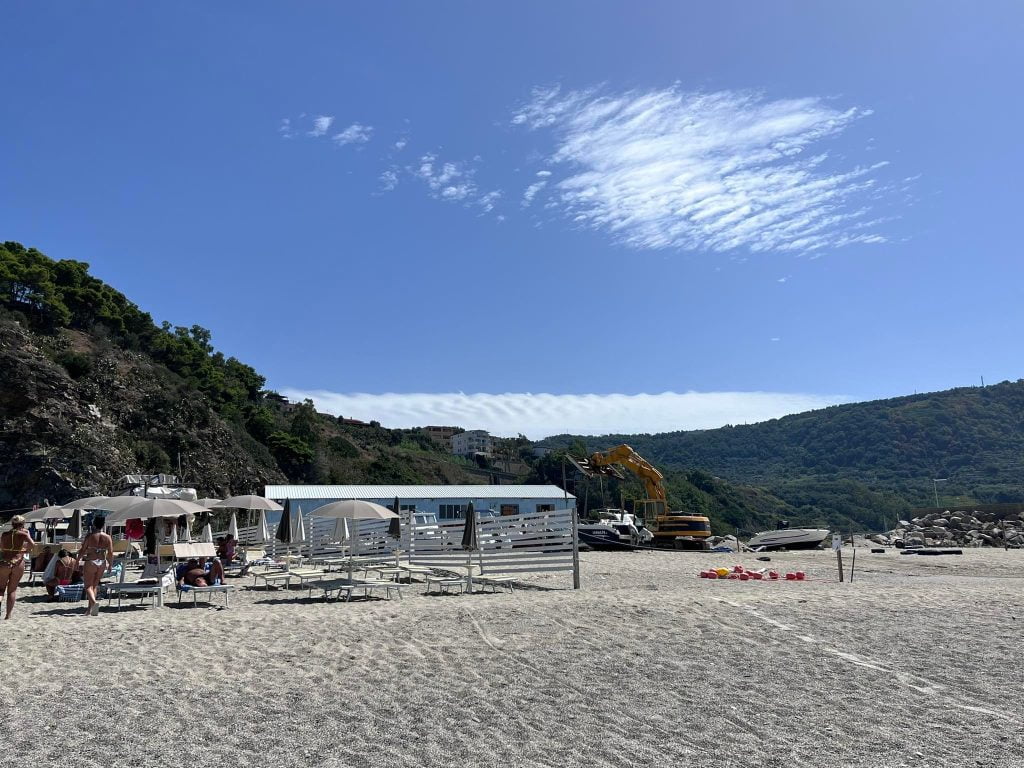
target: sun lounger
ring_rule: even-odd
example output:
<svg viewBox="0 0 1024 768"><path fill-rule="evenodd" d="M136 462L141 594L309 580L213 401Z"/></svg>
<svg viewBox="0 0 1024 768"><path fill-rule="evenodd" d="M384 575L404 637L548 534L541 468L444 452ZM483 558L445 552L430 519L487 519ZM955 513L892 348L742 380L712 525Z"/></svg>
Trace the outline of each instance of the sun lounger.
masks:
<svg viewBox="0 0 1024 768"><path fill-rule="evenodd" d="M499 588L507 588L510 593L514 591L513 586L516 579L514 576L473 576L473 583L491 587L492 592L496 592Z"/></svg>
<svg viewBox="0 0 1024 768"><path fill-rule="evenodd" d="M228 599L229 593L236 588L232 585L219 584L221 585L198 586L177 586L178 600L179 605L183 594L192 593L194 607L197 604L197 598L199 594L210 595L221 592L224 596L224 602L225 608L229 604Z"/></svg>
<svg viewBox="0 0 1024 768"><path fill-rule="evenodd" d="M139 580L134 582L126 582L122 581L104 584L105 594L109 605L112 599L116 596L118 610L120 610L122 598L128 597L151 598L155 605L162 606L164 592L173 582L172 565L166 564L159 566L150 563L145 569Z"/></svg>
<svg viewBox="0 0 1024 768"><path fill-rule="evenodd" d="M291 573L283 568L274 568L260 571L250 571L254 578L254 586L258 580L262 580L268 590L272 584L283 583L286 588L291 579Z"/></svg>
<svg viewBox="0 0 1024 768"><path fill-rule="evenodd" d="M454 577L450 575L432 574L425 577L426 585L425 594L430 594L432 585L436 586L440 593L448 593L457 588L460 593L465 592L466 579L462 577Z"/></svg>
<svg viewBox="0 0 1024 768"><path fill-rule="evenodd" d="M390 599L393 591L402 600L401 585L393 581L379 580L372 580L324 579L320 581L309 581L307 585L311 598L314 590L321 590L325 600L329 599L330 595L336 592L339 600L344 593L346 602L351 600L354 593L361 589L367 598L373 591L383 591L386 599Z"/></svg>

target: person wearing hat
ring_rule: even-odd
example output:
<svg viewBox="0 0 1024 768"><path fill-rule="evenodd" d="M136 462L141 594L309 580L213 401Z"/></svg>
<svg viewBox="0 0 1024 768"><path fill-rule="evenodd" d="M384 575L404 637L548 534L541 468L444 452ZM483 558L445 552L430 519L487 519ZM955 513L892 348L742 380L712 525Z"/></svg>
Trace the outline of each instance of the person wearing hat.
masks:
<svg viewBox="0 0 1024 768"><path fill-rule="evenodd" d="M25 518L20 515L16 515L10 519L11 530L0 534L0 594L6 593L6 605L5 620L11 618L16 598L16 592L24 573L24 555L31 550L33 543L31 536L25 528Z"/></svg>

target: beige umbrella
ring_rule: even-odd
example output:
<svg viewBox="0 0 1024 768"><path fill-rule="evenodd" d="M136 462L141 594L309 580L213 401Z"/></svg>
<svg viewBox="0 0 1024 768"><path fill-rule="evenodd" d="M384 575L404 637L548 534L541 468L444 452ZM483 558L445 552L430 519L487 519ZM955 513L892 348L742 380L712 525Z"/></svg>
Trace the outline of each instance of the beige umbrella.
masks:
<svg viewBox="0 0 1024 768"><path fill-rule="evenodd" d="M106 509L103 503L109 500L111 497L100 495L81 498L62 505L66 510L82 509L86 510L95 509Z"/></svg>
<svg viewBox="0 0 1024 768"><path fill-rule="evenodd" d="M200 542L207 543L213 543L214 541L211 524L207 523L203 528L202 532L200 536Z"/></svg>
<svg viewBox="0 0 1024 768"><path fill-rule="evenodd" d="M393 511L384 506L370 502L359 500L345 500L327 504L314 510L312 514L317 517L332 518L341 518L353 520L353 528L349 548L350 553L348 574L349 580L352 580L355 550L358 546L359 536L359 520L367 519L372 520L383 520L398 517Z"/></svg>
<svg viewBox="0 0 1024 768"><path fill-rule="evenodd" d="M198 499L195 503L207 508L208 509L213 507L216 505L221 503L222 499L212 498L206 498Z"/></svg>
<svg viewBox="0 0 1024 768"><path fill-rule="evenodd" d="M216 509L236 509L253 511L254 510L282 511L283 507L275 501L260 496L252 495L242 495L240 496L234 496L212 505L211 508Z"/></svg>
<svg viewBox="0 0 1024 768"><path fill-rule="evenodd" d="M134 499L134 503L128 503L120 504L120 509L114 510L107 519L109 523L115 524L131 519L141 519L179 517L180 515L199 514L206 512L205 508L194 502L176 499L144 499L140 497L122 497Z"/></svg>
<svg viewBox="0 0 1024 768"><path fill-rule="evenodd" d="M73 511L60 506L51 505L33 510L27 512L24 516L26 522L42 522L46 520L58 519L59 518L65 519L71 517Z"/></svg>

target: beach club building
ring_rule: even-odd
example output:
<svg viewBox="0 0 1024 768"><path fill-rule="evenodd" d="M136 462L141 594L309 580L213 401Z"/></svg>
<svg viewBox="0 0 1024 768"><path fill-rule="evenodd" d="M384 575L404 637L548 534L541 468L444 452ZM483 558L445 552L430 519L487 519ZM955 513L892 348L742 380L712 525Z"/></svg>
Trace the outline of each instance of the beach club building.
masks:
<svg viewBox="0 0 1024 768"><path fill-rule="evenodd" d="M304 515L315 515L316 508L334 501L353 499L369 501L391 508L397 497L402 510L434 513L440 521L462 520L470 502L476 510L492 510L499 515L506 516L575 508L575 497L554 485L266 485L263 496L283 503L287 499L301 507Z"/></svg>

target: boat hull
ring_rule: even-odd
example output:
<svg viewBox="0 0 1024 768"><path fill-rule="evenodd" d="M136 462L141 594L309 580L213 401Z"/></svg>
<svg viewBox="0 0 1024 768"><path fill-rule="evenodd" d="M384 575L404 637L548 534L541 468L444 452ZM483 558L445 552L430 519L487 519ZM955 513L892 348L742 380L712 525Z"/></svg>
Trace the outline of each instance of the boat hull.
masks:
<svg viewBox="0 0 1024 768"><path fill-rule="evenodd" d="M785 529L775 531L763 532L756 535L747 542L747 546L752 549L760 549L767 551L784 549L797 550L814 549L822 545L831 531L824 529Z"/></svg>

